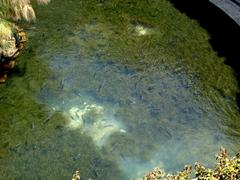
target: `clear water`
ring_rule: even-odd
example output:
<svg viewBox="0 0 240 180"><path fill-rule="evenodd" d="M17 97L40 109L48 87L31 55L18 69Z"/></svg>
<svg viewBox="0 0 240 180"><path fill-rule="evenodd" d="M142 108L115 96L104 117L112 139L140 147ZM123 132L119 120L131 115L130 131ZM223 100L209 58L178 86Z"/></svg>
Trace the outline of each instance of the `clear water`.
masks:
<svg viewBox="0 0 240 180"><path fill-rule="evenodd" d="M146 2L134 1L130 2L120 1L63 1L53 2L47 6L37 9L39 19L36 24L23 24L29 35L29 42L19 61L18 68L9 80L7 84L1 87L0 125L1 131L0 169L3 179L70 179L73 172L79 168L83 179L91 178L96 179L129 179L133 177L137 178L156 166L162 167L169 172L180 170L186 164L200 161L207 165L214 163L214 156L222 145L227 147L231 153L235 152L240 148L239 138L240 134L239 115L236 105L235 96L237 89L237 83L231 68L224 64L224 59L217 56L208 43L208 35L196 22L181 14L167 1L157 2L153 1L151 5Z"/></svg>

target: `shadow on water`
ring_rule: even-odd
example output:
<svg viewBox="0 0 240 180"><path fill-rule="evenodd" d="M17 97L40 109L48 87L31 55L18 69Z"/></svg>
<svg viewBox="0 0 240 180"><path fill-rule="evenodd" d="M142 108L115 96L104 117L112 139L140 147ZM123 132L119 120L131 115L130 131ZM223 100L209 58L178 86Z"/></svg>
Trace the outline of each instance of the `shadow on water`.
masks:
<svg viewBox="0 0 240 180"><path fill-rule="evenodd" d="M226 57L225 64L230 65L234 69L238 81L238 85L240 85L240 64L238 63L239 57L239 46L236 45L240 42L240 27L226 14L221 10L207 0L196 1L188 0L180 0L182 1L174 0L170 0L177 9L191 18L197 20L202 27L207 30L210 36L210 40L209 41L213 48L218 54L220 57ZM240 109L240 93L238 93L236 97L239 111Z"/></svg>

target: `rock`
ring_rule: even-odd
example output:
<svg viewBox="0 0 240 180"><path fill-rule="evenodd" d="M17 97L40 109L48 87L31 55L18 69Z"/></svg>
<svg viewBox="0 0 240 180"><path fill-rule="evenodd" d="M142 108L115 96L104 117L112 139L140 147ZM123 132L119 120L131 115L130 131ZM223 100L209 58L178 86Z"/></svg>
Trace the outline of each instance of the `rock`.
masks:
<svg viewBox="0 0 240 180"><path fill-rule="evenodd" d="M12 24L8 23L4 21L0 21L0 83L4 83L5 82L7 77L7 73L14 68L15 64L15 59L19 54L19 52L23 49L25 41L27 40L26 35L23 31L23 30Z"/></svg>

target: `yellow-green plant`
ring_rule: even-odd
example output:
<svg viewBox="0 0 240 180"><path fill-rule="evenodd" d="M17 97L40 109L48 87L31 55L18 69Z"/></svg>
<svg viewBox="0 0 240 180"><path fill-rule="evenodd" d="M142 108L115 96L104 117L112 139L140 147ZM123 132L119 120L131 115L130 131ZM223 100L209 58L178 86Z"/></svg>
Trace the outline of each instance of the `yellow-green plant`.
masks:
<svg viewBox="0 0 240 180"><path fill-rule="evenodd" d="M204 167L204 166L197 162L195 165L196 176L198 180L203 180L207 179L212 180L224 179L229 180L239 180L240 178L240 153L236 154L237 155L232 158L228 158L228 156L227 152L225 148L221 148L219 153L216 159L218 161L217 162L214 168L212 169Z"/></svg>
<svg viewBox="0 0 240 180"><path fill-rule="evenodd" d="M15 25L14 24L9 22L5 20L0 18L0 55L7 56L12 56L17 50L15 43L15 39L13 37L12 33L12 29L15 29Z"/></svg>
<svg viewBox="0 0 240 180"><path fill-rule="evenodd" d="M191 165L186 165L182 171L178 172L177 173L176 175L170 174L166 174L163 170L158 167L153 170L149 172L143 177L138 180L188 180L191 174L192 170L192 169Z"/></svg>
<svg viewBox="0 0 240 180"><path fill-rule="evenodd" d="M36 18L35 13L32 7L31 2L30 0L0 0L0 18L4 18L16 20L24 19L28 21L35 20ZM41 4L45 4L49 2L51 0L34 0Z"/></svg>
<svg viewBox="0 0 240 180"><path fill-rule="evenodd" d="M240 153L237 153L235 157L229 158L227 152L225 148L221 148L219 153L216 158L217 162L213 168L214 169L207 168L202 165L198 162L195 163L195 178L191 180L239 180L240 178ZM175 175L171 174L166 174L161 168L157 167L143 176L142 178L138 179L139 180L190 180L191 178L192 170L192 166L190 165L186 165L182 171L176 173ZM80 179L80 172L77 170L75 174L74 174L72 179L75 180ZM134 180L134 178L131 178L131 180Z"/></svg>
<svg viewBox="0 0 240 180"><path fill-rule="evenodd" d="M35 13L32 7L31 2L30 0L0 0L0 55L6 56L9 57L13 55L17 50L16 46L15 45L15 40L13 36L12 30L17 28L14 24L9 22L3 19L14 20L14 21L18 20L23 19L27 21L34 21L36 18ZM51 0L34 0L40 4L45 4L49 2Z"/></svg>
<svg viewBox="0 0 240 180"><path fill-rule="evenodd" d="M240 178L240 153L237 153L235 157L229 158L227 152L226 148L221 148L219 153L216 158L217 162L213 168L208 168L202 165L198 162L195 163L195 180L239 180ZM159 168L156 168L145 175L144 177L140 178L140 180L189 180L191 176L192 170L192 169L191 165L187 165L183 170L179 172L175 175L169 174L165 174L163 170Z"/></svg>
<svg viewBox="0 0 240 180"><path fill-rule="evenodd" d="M12 31L11 32L12 24L11 23L3 19L0 19L0 39L8 37L12 36L11 35Z"/></svg>

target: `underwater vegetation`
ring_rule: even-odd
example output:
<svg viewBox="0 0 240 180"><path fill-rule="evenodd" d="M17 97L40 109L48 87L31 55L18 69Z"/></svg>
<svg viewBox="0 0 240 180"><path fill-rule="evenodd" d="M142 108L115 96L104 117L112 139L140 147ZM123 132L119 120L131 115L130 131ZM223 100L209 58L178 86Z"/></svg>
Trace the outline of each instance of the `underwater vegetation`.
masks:
<svg viewBox="0 0 240 180"><path fill-rule="evenodd" d="M156 167L161 167L167 172L175 172L186 164L191 164L198 161L209 167L214 161L214 155L222 145L228 148L231 155L239 150L240 125L236 102L237 83L232 68L224 64L224 57L219 57L209 43L210 35L194 20L181 13L168 0L149 0L145 1L133 0L80 0L54 0L47 6L39 6L32 4L38 19L37 23L18 21L19 25L24 28L28 35L28 42L24 51L18 59L16 70L10 76L9 81L0 87L0 174L5 179L70 179L75 170L81 170L81 179L86 179L90 177L94 179L119 180L141 177L148 171Z"/></svg>

